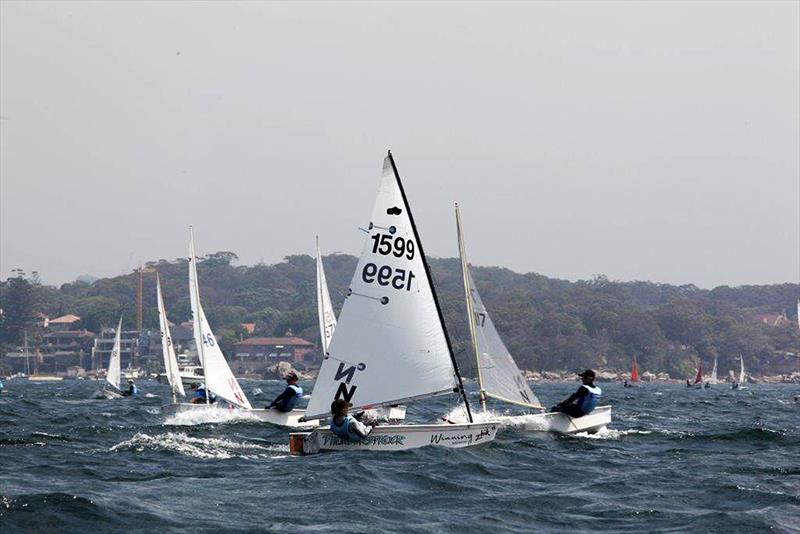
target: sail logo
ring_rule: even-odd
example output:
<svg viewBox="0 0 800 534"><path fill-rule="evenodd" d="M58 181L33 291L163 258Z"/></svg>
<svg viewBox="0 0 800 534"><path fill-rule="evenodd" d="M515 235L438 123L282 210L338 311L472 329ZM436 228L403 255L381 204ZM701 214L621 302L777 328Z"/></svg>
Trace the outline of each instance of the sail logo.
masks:
<svg viewBox="0 0 800 534"><path fill-rule="evenodd" d="M527 393L526 382L521 373L514 376L514 380L519 390L520 396L525 399L526 402L531 403L531 399Z"/></svg>
<svg viewBox="0 0 800 534"><path fill-rule="evenodd" d="M348 386L354 378L356 371L363 371L366 367L365 363L360 363L357 365L351 365L345 369L345 363L341 361L334 377L334 381L338 381L344 378L345 380L340 383L335 395L334 399L343 399L347 402L351 402L352 399L357 388L357 385Z"/></svg>
<svg viewBox="0 0 800 534"><path fill-rule="evenodd" d="M232 376L228 378L228 384L233 392L235 398L241 406L245 404L242 392L235 378Z"/></svg>

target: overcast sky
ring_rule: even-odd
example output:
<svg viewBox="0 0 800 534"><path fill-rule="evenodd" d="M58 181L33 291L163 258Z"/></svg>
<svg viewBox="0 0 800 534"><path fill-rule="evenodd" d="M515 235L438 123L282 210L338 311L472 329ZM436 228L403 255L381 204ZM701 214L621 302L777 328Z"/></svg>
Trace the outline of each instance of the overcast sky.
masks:
<svg viewBox="0 0 800 534"><path fill-rule="evenodd" d="M44 283L59 284L85 273L104 277L131 271L140 261L187 256L187 226L194 223L199 253L234 250L245 264L278 262L287 254L312 253L317 232L324 252L359 253L365 235L357 227L368 223L386 149L392 148L428 255L457 255L453 202L461 204L470 262L576 280L602 273L613 279L697 284L703 287L800 281L800 6L799 2L411 4L147 3L1 2L0 17L0 277L17 267L39 271Z"/></svg>

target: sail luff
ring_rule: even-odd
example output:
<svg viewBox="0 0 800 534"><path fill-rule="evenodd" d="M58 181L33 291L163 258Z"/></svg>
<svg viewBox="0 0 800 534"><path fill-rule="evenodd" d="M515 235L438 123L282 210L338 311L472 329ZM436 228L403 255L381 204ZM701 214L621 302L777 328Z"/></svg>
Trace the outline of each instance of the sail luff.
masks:
<svg viewBox="0 0 800 534"><path fill-rule="evenodd" d="M336 319L331 300L323 265L318 236L316 237L316 266L318 317L323 358L327 355L331 340L335 331L336 323Z"/></svg>
<svg viewBox="0 0 800 534"><path fill-rule="evenodd" d="M120 390L121 368L121 329L122 317L120 317L116 330L114 343L109 360L109 366L107 371L106 382L117 390Z"/></svg>
<svg viewBox="0 0 800 534"><path fill-rule="evenodd" d="M464 387L463 382L453 350L440 305L428 262L424 250L407 198L396 164L390 151L388 151L388 158L392 168L396 182L398 186L419 251L419 253L429 284L439 319L440 325L444 335L448 352L450 357L460 393L463 399L467 413L469 422L472 423L473 419L467 395Z"/></svg>
<svg viewBox="0 0 800 534"><path fill-rule="evenodd" d="M181 379L172 341L161 288L159 273L156 273L157 302L159 315L159 323L161 335L162 353L164 361L165 371L169 383L172 389L173 402L175 402L177 394L185 397L185 393Z"/></svg>
<svg viewBox="0 0 800 534"><path fill-rule="evenodd" d="M460 260L464 287L469 329L474 355L476 368L476 372L479 388L479 398L482 411L486 411L485 391L481 369L480 353L477 336L477 329L472 296L472 290L469 279L468 264L464 242L462 226L458 204L455 204L456 225Z"/></svg>

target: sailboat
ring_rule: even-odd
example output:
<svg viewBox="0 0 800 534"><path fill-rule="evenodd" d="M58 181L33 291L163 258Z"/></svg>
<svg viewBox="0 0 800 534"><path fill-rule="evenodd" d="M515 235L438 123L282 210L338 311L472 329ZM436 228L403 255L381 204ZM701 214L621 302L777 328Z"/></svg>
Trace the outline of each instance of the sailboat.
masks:
<svg viewBox="0 0 800 534"><path fill-rule="evenodd" d="M696 376L693 383L690 383L687 378L687 387L697 389L703 388L703 381L702 362L699 362Z"/></svg>
<svg viewBox="0 0 800 534"><path fill-rule="evenodd" d="M718 358L715 354L712 370L706 383L707 386L712 385L717 385L718 383L717 369L718 365Z"/></svg>
<svg viewBox="0 0 800 534"><path fill-rule="evenodd" d="M330 417L330 402L340 398L352 404L354 410L393 405L457 392L463 400L469 423L395 424L375 427L367 437L359 441L343 440L327 428L320 428L310 433L294 433L290 440L292 451L307 453L343 449L398 451L428 446L459 448L493 441L498 427L498 421L473 423L470 407L450 344L439 303L419 236L393 157L390 151L384 160L380 185L358 265L339 316L334 335L322 364L307 410L307 417Z"/></svg>
<svg viewBox="0 0 800 534"><path fill-rule="evenodd" d="M731 389L747 389L745 383L746 377L744 364L742 355L740 355L740 369L738 377L738 380L731 385Z"/></svg>
<svg viewBox="0 0 800 534"><path fill-rule="evenodd" d="M111 399L122 398L120 387L121 371L121 329L122 317L120 317L116 330L113 348L110 357L106 376L106 380L103 390L95 392L95 397L99 399Z"/></svg>
<svg viewBox="0 0 800 534"><path fill-rule="evenodd" d="M459 208L456 203L455 210L457 232L469 327L476 365L476 370L481 408L486 413L486 401L487 397L526 408L543 410L543 407L533 392L498 333L474 283L467 259ZM503 418L513 425L517 422L526 430L548 430L561 433L596 432L606 427L611 422L611 406L600 406L586 416L574 418L562 413L543 413Z"/></svg>
<svg viewBox="0 0 800 534"><path fill-rule="evenodd" d="M290 412L284 413L276 410L254 409L240 386L219 346L206 317L200 300L195 248L192 227L190 227L190 247L189 270L190 301L192 312L194 337L204 374L206 391L213 393L218 398L223 400L232 408L245 410L249 414L263 421L277 425L304 428L315 426L314 422L301 423L299 420L303 413ZM219 408L218 404L212 406L207 398L205 403L175 403L161 407L163 412L169 414L187 411Z"/></svg>
<svg viewBox="0 0 800 534"><path fill-rule="evenodd" d="M630 377L630 381L624 381L624 387L638 387L639 379L638 365L637 360L635 354L632 360Z"/></svg>
<svg viewBox="0 0 800 534"><path fill-rule="evenodd" d="M183 386L177 361L175 354L163 299L160 281L160 275L156 273L157 302L159 315L159 324L161 335L162 351L164 362L165 373L172 392L172 402L177 404L177 395L185 397L185 392Z"/></svg>

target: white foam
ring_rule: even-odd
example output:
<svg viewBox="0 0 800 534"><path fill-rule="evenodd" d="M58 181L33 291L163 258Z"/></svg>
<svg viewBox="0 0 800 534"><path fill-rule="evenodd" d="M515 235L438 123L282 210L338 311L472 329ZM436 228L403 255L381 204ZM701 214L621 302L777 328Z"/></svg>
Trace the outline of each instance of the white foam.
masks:
<svg viewBox="0 0 800 534"><path fill-rule="evenodd" d="M145 433L139 432L132 437L110 448L109 452L118 452L128 450L139 452L147 450L165 450L200 459L261 458L285 458L288 451L288 445L275 445L265 446L252 443L237 442L222 438L204 437L193 437L181 432L168 432L152 436ZM277 455L273 453L281 453Z"/></svg>
<svg viewBox="0 0 800 534"><path fill-rule="evenodd" d="M245 410L235 409L230 409L212 406L182 411L165 418L164 426L189 426L213 423L218 424L222 424L235 423L245 421L260 422L257 416Z"/></svg>
<svg viewBox="0 0 800 534"><path fill-rule="evenodd" d="M144 394L145 398L157 398L160 396L155 394L149 393Z"/></svg>

